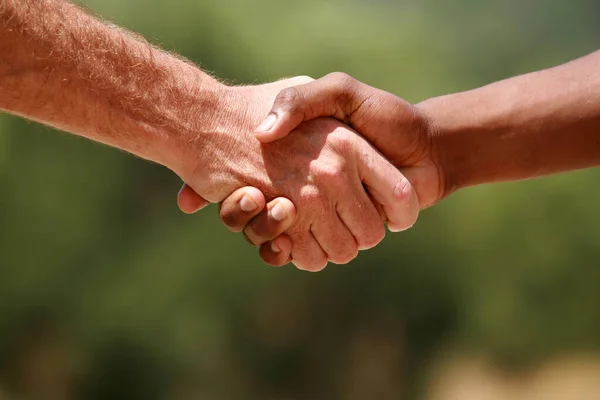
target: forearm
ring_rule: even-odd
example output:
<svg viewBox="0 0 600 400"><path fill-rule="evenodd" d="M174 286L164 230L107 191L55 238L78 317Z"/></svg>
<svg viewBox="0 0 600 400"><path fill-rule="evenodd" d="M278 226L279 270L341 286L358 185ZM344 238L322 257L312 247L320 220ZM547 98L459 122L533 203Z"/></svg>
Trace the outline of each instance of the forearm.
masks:
<svg viewBox="0 0 600 400"><path fill-rule="evenodd" d="M149 45L146 41L126 31L104 23L64 0L0 0L0 109L131 152L141 157L158 162L176 170L181 159L178 149L211 129L218 121L216 111L223 112L223 86L192 65Z"/></svg>
<svg viewBox="0 0 600 400"><path fill-rule="evenodd" d="M434 151L438 152L445 175L447 194L458 188L479 184L523 179L600 165L600 51L586 57L555 68L513 78L470 91L427 100L417 106L428 116L434 132Z"/></svg>

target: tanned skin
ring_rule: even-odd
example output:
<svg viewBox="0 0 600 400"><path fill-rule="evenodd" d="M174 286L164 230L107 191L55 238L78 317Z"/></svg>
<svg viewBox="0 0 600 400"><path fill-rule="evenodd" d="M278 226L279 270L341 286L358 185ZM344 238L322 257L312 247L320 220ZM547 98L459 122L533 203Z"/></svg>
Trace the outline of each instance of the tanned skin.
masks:
<svg viewBox="0 0 600 400"><path fill-rule="evenodd" d="M527 179L569 171L600 166L600 51L587 56L553 68L500 81L477 89L430 99L413 105L387 92L365 85L346 75L335 73L313 82L283 90L277 98L266 123L257 130L257 138L266 143L286 137L300 122L328 115L346 122L362 134L407 176L415 188L422 208L432 206L458 189L480 184ZM279 243L288 248L292 245L284 235L272 243L268 242L283 232L264 212L251 219L241 213L236 204L225 202L226 212L249 232L262 244L261 255L268 263L279 265L285 263L286 253L271 251Z"/></svg>
<svg viewBox="0 0 600 400"><path fill-rule="evenodd" d="M261 145L252 132L266 115L277 93L286 87L308 82L311 78L301 77L253 87L228 87L218 82L189 62L152 46L140 37L96 18L77 6L64 0L0 0L0 109L127 151L145 159L165 165L189 185L182 193L197 193L196 200L182 204L220 202L243 186L254 186L264 192L269 200L277 196L288 197L298 207L298 214L288 231L294 242L293 261L300 268L314 271L323 268L328 262L345 263L354 258L360 249L370 248L381 241L385 233L382 217L388 220L388 228L397 231L410 227L417 218L419 207L415 191L408 180L359 135L335 119L321 118L298 127L300 134L268 145ZM287 214L285 206L272 212Z"/></svg>
<svg viewBox="0 0 600 400"><path fill-rule="evenodd" d="M140 37L96 19L73 4L61 1L37 1L3 0L0 4L0 55L0 73L2 88L0 95L0 107L13 113L126 150L141 157L180 169L181 160L173 159L177 151L168 151L181 144L175 138L189 132L208 132L216 121L216 110L225 91L221 85L185 61L156 49Z"/></svg>

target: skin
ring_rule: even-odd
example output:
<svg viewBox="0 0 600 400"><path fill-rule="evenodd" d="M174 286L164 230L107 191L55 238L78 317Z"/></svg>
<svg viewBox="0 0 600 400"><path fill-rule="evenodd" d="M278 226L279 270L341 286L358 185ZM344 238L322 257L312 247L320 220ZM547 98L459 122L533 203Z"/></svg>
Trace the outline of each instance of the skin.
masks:
<svg viewBox="0 0 600 400"><path fill-rule="evenodd" d="M347 123L363 135L403 172L415 187L422 209L431 206L459 189L481 184L528 179L558 173L600 166L600 51L553 68L504 80L473 90L434 98L412 105L393 95L363 84L346 75L337 73L303 85L286 89L279 94L270 113L272 121L257 130L257 138L264 143L284 139L300 122L328 115ZM273 223L267 212L244 214L235 205L228 203L226 213L248 232L255 232L253 243L262 244L260 254L266 262L276 266L285 264L294 241L282 234L287 223ZM254 192L253 196L259 198L261 194Z"/></svg>
<svg viewBox="0 0 600 400"><path fill-rule="evenodd" d="M179 206L188 213L211 202L221 202L233 196L227 204L245 204L245 210L261 210L265 200L252 200L256 193L240 197L236 190L250 186L257 188L269 200L284 196L296 205L297 213L281 198L267 208L272 214L294 219L285 229L293 245L291 256L297 268L314 271L322 269L328 262L347 263L360 251L380 243L385 233L383 218L392 231L402 230L414 224L419 210L417 195L409 181L363 138L347 126L332 118L316 118L294 127L297 133L272 143L262 144L255 139L254 132L280 91L288 87L309 82L311 78L301 77L258 86L228 87L218 82L189 62L154 47L138 36L97 19L65 0L1 0L0 7L0 109L131 153L169 168L187 184L179 194ZM221 216L231 224L227 207L221 207ZM248 230L245 235L252 240L259 238Z"/></svg>

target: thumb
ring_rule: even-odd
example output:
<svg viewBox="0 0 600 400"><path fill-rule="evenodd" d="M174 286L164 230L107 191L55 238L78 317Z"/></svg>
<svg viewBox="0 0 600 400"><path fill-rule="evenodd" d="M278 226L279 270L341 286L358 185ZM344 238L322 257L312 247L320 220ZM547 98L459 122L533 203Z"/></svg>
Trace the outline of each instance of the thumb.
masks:
<svg viewBox="0 0 600 400"><path fill-rule="evenodd" d="M188 214L192 214L200 210L210 204L210 203L195 192L191 187L184 183L178 194L177 201L178 205L182 212Z"/></svg>
<svg viewBox="0 0 600 400"><path fill-rule="evenodd" d="M289 87L279 92L269 114L256 130L255 135L260 142L267 143L280 139L286 136L303 122L321 117L333 117L341 121L346 121L354 109L356 104L360 104L364 99L362 89L367 86L342 73L333 73L322 78L305 84Z"/></svg>
<svg viewBox="0 0 600 400"><path fill-rule="evenodd" d="M408 179L395 167L391 164L380 154L370 147L370 151L365 151L361 152L358 160L359 173L364 184L370 194L376 202L380 203L388 220L387 224L390 231L397 232L405 230L413 226L417 219L420 208L416 192Z"/></svg>
<svg viewBox="0 0 600 400"><path fill-rule="evenodd" d="M255 134L256 138L262 143L267 143L284 138L303 122L312 118L306 113L307 103L305 96L307 89L305 85L283 89L277 96L274 102L272 109L264 120L257 128Z"/></svg>

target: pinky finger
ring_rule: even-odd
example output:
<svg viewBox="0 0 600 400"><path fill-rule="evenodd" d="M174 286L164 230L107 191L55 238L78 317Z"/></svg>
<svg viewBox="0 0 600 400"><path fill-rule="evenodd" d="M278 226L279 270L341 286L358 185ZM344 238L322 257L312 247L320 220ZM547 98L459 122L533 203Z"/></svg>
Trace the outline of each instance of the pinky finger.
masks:
<svg viewBox="0 0 600 400"><path fill-rule="evenodd" d="M266 264L277 267L285 265L291 262L292 242L288 235L283 234L272 241L267 242L260 246L259 254L261 258Z"/></svg>

